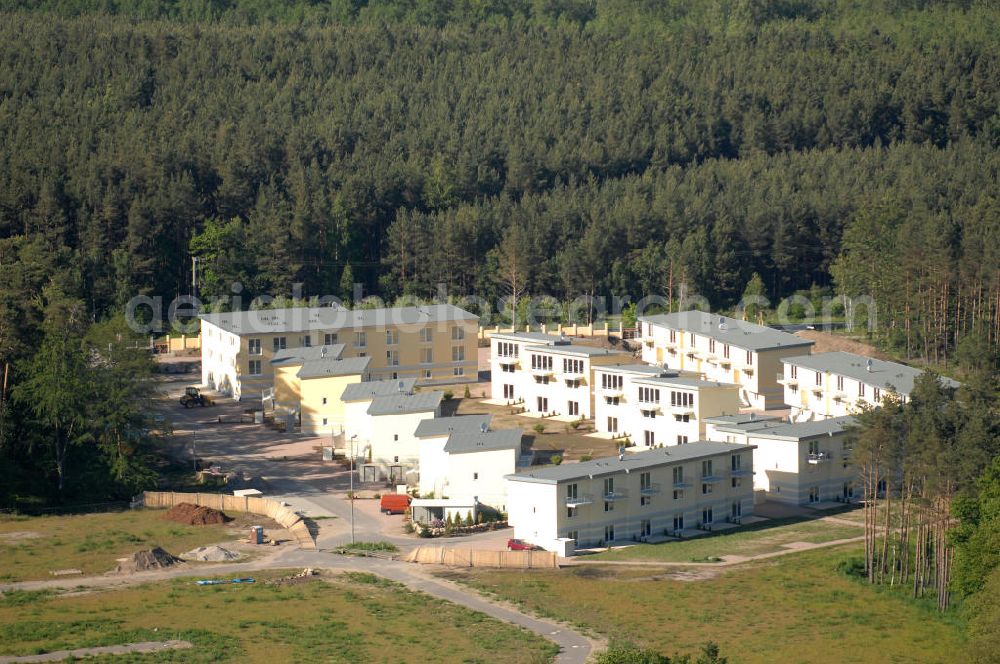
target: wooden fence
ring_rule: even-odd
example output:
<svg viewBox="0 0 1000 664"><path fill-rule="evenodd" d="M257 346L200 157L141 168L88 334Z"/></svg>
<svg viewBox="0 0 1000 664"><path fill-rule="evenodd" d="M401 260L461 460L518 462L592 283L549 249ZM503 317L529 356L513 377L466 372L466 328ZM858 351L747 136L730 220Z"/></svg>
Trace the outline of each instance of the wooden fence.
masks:
<svg viewBox="0 0 1000 664"><path fill-rule="evenodd" d="M181 503L188 503L228 512L244 512L268 517L277 522L294 536L301 549L316 550L315 540L307 524L300 515L275 500L253 496L239 496L211 493L161 492L147 491L142 494L141 505L148 508L169 508Z"/></svg>
<svg viewBox="0 0 1000 664"><path fill-rule="evenodd" d="M511 568L519 569L558 568L556 553L545 551L495 551L422 546L413 550L406 558L407 562L465 567Z"/></svg>

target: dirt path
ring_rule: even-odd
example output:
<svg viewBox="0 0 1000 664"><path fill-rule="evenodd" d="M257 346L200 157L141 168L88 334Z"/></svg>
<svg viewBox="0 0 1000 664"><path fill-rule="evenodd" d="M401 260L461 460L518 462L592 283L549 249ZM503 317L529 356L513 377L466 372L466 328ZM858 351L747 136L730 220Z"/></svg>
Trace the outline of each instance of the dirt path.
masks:
<svg viewBox="0 0 1000 664"><path fill-rule="evenodd" d="M435 577L425 568L409 563L371 558L344 557L329 553L288 549L261 559L240 563L193 567L187 565L126 575L106 576L19 582L0 585L0 592L16 591L114 589L176 578L218 576L250 573L266 569L310 568L331 570L370 572L400 583L409 588L525 628L557 644L561 649L555 660L559 664L585 664L597 643L563 624L525 614L513 606L498 602L459 585Z"/></svg>
<svg viewBox="0 0 1000 664"><path fill-rule="evenodd" d="M161 642L143 642L132 644L84 648L72 650L53 651L45 654L22 656L0 656L0 664L20 664L58 661L104 655L120 655L134 653L148 653L191 648L192 644L188 641L172 640Z"/></svg>

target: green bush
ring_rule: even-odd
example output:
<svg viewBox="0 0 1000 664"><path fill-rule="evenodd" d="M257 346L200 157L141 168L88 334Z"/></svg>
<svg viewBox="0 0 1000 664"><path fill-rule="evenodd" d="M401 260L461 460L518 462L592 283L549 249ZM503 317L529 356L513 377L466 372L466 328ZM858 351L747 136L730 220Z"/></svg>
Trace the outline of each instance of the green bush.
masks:
<svg viewBox="0 0 1000 664"><path fill-rule="evenodd" d="M555 455L550 458L550 462L554 465L559 465L561 464L563 460L562 456L559 455Z"/></svg>
<svg viewBox="0 0 1000 664"><path fill-rule="evenodd" d="M545 424L541 423L537 423L532 427L536 434L541 435L545 430Z"/></svg>

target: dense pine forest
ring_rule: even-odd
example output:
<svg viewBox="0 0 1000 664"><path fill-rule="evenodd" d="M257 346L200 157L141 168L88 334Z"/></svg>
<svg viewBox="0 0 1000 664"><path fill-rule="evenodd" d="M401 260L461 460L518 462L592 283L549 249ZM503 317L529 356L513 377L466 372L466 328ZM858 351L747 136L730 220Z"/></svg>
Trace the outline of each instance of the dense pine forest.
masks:
<svg viewBox="0 0 1000 664"><path fill-rule="evenodd" d="M995 357L1000 326L1000 13L988 3L903 0L777 0L629 2L614 0L340 1L336 2L0 0L0 407L0 438L18 439L24 464L33 438L103 440L109 430L82 417L107 391L74 402L80 412L46 423L36 406L84 365L115 366L87 340L94 326L120 325L122 306L137 293L170 297L190 292L192 255L200 259L201 296L226 295L238 281L245 301L262 294L350 295L354 281L385 299L435 296L439 286L494 301L509 289L504 274L515 268L524 294L556 297L697 294L719 309L732 306L751 282L773 301L795 293L873 297L878 306L876 340L903 357L950 366L967 339L986 339L987 357ZM129 445L109 444L103 463L119 477L108 495L130 491ZM132 371L108 374L128 394L143 394ZM139 419L117 422L117 441L147 428ZM38 361L60 348L74 349L66 364Z"/></svg>

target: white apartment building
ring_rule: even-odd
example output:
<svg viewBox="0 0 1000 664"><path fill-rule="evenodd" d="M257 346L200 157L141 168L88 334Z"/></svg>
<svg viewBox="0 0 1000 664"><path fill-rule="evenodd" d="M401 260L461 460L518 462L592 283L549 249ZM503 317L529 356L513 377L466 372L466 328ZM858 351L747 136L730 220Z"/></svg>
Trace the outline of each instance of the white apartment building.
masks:
<svg viewBox="0 0 1000 664"><path fill-rule="evenodd" d="M584 462L545 467L507 476L507 500L508 516L516 537L560 553L577 548L633 541L666 535L684 536L723 522L739 522L753 511L752 473L753 447L719 442L700 441L691 444Z"/></svg>
<svg viewBox="0 0 1000 664"><path fill-rule="evenodd" d="M685 311L676 313L639 317L643 361L672 369L700 373L707 380L739 385L741 400L745 406L761 410L783 406L782 389L776 378L783 358L809 353L813 342L792 334L747 322L698 311Z"/></svg>
<svg viewBox="0 0 1000 664"><path fill-rule="evenodd" d="M418 439L420 472L419 483L419 493L425 497L438 499L445 495L443 488L447 478L448 455L443 451L452 433L470 433L489 430L492 419L490 414L471 414L422 420L414 430L414 436Z"/></svg>
<svg viewBox="0 0 1000 664"><path fill-rule="evenodd" d="M454 431L448 437L444 446L438 449L436 445L425 442L421 443L420 482L422 495L431 492L438 498L458 499L475 504L487 505L499 511L506 511L506 489L505 476L514 473L521 450L522 431L518 429L499 430Z"/></svg>
<svg viewBox="0 0 1000 664"><path fill-rule="evenodd" d="M554 344L550 345L527 345L522 348L518 364L513 373L504 373L504 382L513 386L513 393L521 398L526 412L539 414L543 416L560 416L566 420L585 419L593 417L594 397L592 390L595 367L608 364L621 362L629 356L609 349L569 344Z"/></svg>
<svg viewBox="0 0 1000 664"><path fill-rule="evenodd" d="M740 408L739 387L733 384L702 380L653 367L626 365L595 368L595 428L599 432L628 437L634 445L627 450L637 452L656 447L691 443L705 438L705 417L738 413Z"/></svg>
<svg viewBox="0 0 1000 664"><path fill-rule="evenodd" d="M784 401L792 410L792 418L797 421L804 421L848 415L857 412L864 406L875 407L880 406L885 396L891 393L898 395L904 402L908 399L916 380L922 372L918 369L897 363L870 358L846 352L830 352L783 358L783 368L777 381L784 386ZM943 377L942 382L946 387L957 388L960 383Z"/></svg>
<svg viewBox="0 0 1000 664"><path fill-rule="evenodd" d="M525 347L545 345L570 345L570 341L563 336L529 332L493 333L490 338L491 349L490 356L491 384L491 396L493 401L511 404L516 403L523 399L524 395L518 388L524 386L525 377L516 375L522 369L521 360Z"/></svg>
<svg viewBox="0 0 1000 664"><path fill-rule="evenodd" d="M271 360L285 349L343 344L342 358L371 357L369 371L377 379L415 378L420 384L449 383L475 381L478 376L478 316L449 304L350 310L338 306L306 308L271 309L205 314L201 315L202 384L237 399L259 399L273 383Z"/></svg>
<svg viewBox="0 0 1000 664"><path fill-rule="evenodd" d="M791 423L775 418L740 416L711 418L708 428L709 436L716 440L753 447L754 489L764 493L768 499L798 505L806 505L824 502L852 502L855 498L859 472L851 460L851 449L846 430L855 421L850 417L840 417L808 422Z"/></svg>

